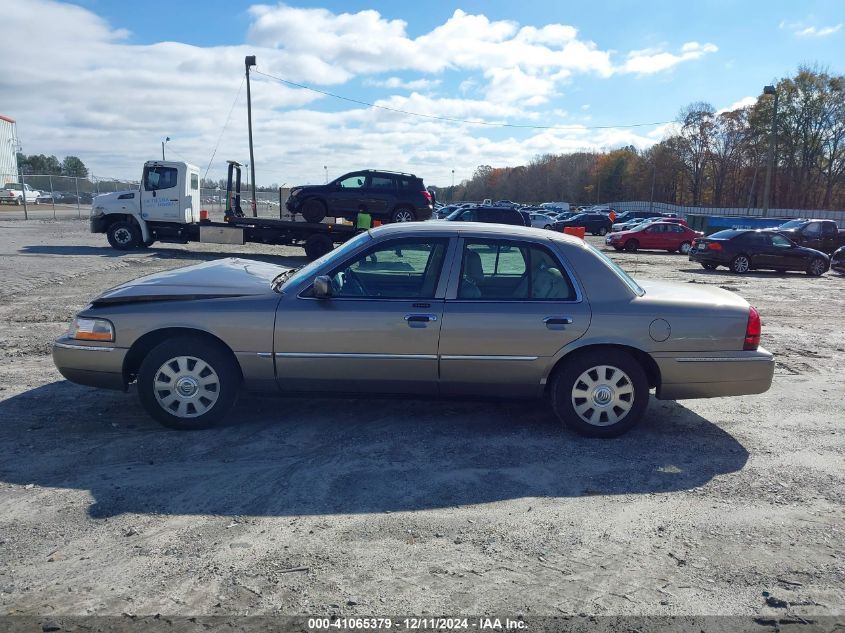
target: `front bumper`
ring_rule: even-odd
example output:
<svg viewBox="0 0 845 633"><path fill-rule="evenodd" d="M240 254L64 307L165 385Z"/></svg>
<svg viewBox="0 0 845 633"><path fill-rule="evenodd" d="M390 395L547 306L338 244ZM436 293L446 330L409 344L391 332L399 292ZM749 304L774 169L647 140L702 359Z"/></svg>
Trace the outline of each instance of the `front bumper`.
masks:
<svg viewBox="0 0 845 633"><path fill-rule="evenodd" d="M763 393L771 387L774 373L775 361L773 355L762 347L755 351L671 353L655 353L651 355L660 369L661 383L657 390L657 399L670 400L748 395Z"/></svg>
<svg viewBox="0 0 845 633"><path fill-rule="evenodd" d="M89 220L90 228L90 233L105 233L107 228L105 215L94 216L92 215Z"/></svg>
<svg viewBox="0 0 845 633"><path fill-rule="evenodd" d="M66 336L62 336L54 342L52 354L54 363L60 373L68 380L75 383L88 386L125 391L127 386L123 371L123 363L128 350L107 344L97 344L71 339Z"/></svg>

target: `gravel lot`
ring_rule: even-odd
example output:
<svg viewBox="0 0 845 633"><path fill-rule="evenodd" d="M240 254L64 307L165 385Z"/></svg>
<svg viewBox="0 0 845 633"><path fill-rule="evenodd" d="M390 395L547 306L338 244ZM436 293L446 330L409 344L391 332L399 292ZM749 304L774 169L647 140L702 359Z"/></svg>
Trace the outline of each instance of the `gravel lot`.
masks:
<svg viewBox="0 0 845 633"><path fill-rule="evenodd" d="M13 220L0 208L0 598L0 615L241 614L618 614L725 614L772 617L845 614L845 277L707 272L678 255L611 253L634 276L720 286L738 292L762 311L764 345L778 357L774 388L761 396L678 402L652 401L644 423L629 435L609 441L583 439L560 429L545 405L523 403L242 399L227 425L208 432L180 433L161 428L143 413L134 395L94 390L64 382L49 358L51 342L95 293L135 277L228 254L302 264L301 250L258 246L166 245L124 255L109 248L103 235L90 235L85 220Z"/></svg>

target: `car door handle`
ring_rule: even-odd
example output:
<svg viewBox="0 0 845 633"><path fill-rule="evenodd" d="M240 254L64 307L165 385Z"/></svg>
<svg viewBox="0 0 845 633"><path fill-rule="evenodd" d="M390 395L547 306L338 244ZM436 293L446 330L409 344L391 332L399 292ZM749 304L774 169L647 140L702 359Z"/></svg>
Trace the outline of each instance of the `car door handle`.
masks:
<svg viewBox="0 0 845 633"><path fill-rule="evenodd" d="M430 322L437 321L437 316L433 314L408 314L403 317L409 324L411 323Z"/></svg>
<svg viewBox="0 0 845 633"><path fill-rule="evenodd" d="M552 325L568 325L573 323L573 319L571 317L553 316L548 316L543 319L543 321L547 326Z"/></svg>

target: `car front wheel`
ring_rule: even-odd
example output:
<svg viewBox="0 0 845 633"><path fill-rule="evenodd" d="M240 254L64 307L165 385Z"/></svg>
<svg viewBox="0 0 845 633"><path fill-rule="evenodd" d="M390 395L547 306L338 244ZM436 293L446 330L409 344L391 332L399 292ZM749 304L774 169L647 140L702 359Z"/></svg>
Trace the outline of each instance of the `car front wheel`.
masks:
<svg viewBox="0 0 845 633"><path fill-rule="evenodd" d="M581 354L570 360L565 360L562 369L555 374L550 387L552 407L559 420L576 433L587 436L607 438L617 436L631 429L641 418L647 405L649 394L648 382L642 368L635 359L623 351L613 349Z"/></svg>
<svg viewBox="0 0 845 633"><path fill-rule="evenodd" d="M820 258L814 258L809 264L806 271L808 275L816 277L821 276L825 272L827 267L825 261Z"/></svg>
<svg viewBox="0 0 845 633"><path fill-rule="evenodd" d="M598 235L603 236L605 236L607 233L608 232L606 227L601 227L598 232Z"/></svg>
<svg viewBox="0 0 845 633"><path fill-rule="evenodd" d="M637 240L632 240L625 241L624 249L629 252L635 252L639 249L639 244Z"/></svg>
<svg viewBox="0 0 845 633"><path fill-rule="evenodd" d="M327 213L326 205L320 200L312 198L304 202L301 209L301 212L306 222L313 223L319 223L326 217Z"/></svg>
<svg viewBox="0 0 845 633"><path fill-rule="evenodd" d="M230 353L218 343L197 337L185 336L165 340L149 352L141 364L138 374L138 391L141 404L150 415L165 426L180 430L188 430L208 428L219 422L234 405L241 381L240 373Z"/></svg>
<svg viewBox="0 0 845 633"><path fill-rule="evenodd" d="M691 243L689 242L682 242L680 246L680 252L685 255L688 255L691 249Z"/></svg>

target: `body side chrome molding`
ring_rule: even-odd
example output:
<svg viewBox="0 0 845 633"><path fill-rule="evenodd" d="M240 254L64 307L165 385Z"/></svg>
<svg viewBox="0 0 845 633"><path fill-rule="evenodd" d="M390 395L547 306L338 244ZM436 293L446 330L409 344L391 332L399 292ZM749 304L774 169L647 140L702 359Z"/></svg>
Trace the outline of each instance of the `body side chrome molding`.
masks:
<svg viewBox="0 0 845 633"><path fill-rule="evenodd" d="M296 352L278 352L274 354L276 358L311 358L320 359L324 358L349 359L363 359L418 360L437 360L437 355L433 354L389 354L367 353L318 353Z"/></svg>
<svg viewBox="0 0 845 633"><path fill-rule="evenodd" d="M115 347L105 347L86 345L62 343L60 342L54 342L54 347L59 347L65 349L89 351L104 352L111 352L115 350Z"/></svg>
<svg viewBox="0 0 845 633"><path fill-rule="evenodd" d="M683 363L688 362L773 362L774 359L770 357L755 357L746 358L742 357L691 357L675 358L674 361Z"/></svg>

